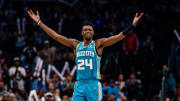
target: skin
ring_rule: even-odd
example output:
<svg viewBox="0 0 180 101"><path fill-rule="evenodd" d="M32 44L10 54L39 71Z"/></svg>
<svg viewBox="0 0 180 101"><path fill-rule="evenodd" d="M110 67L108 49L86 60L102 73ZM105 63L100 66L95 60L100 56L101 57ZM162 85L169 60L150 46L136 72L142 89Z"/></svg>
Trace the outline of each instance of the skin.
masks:
<svg viewBox="0 0 180 101"><path fill-rule="evenodd" d="M120 74L119 77L119 81L123 81L124 77L123 74Z"/></svg>
<svg viewBox="0 0 180 101"><path fill-rule="evenodd" d="M0 92L2 92L4 88L4 83L2 82L0 82L0 88L3 88L1 89L0 90Z"/></svg>
<svg viewBox="0 0 180 101"><path fill-rule="evenodd" d="M38 23L40 20L41 22L40 17L38 12L37 10L36 15L31 9L30 11L29 9L28 14L33 21L38 24L39 24L39 25L43 30L47 34L55 40L62 44L62 45L72 48L74 52L75 55L76 53L76 48L78 44L81 41L79 41L75 39L68 38L59 34L58 34L53 30L47 26L42 22ZM121 31L119 34L106 38L103 38L96 40L95 46L97 51L98 55L102 55L103 49L108 46L110 46L121 40L125 37ZM83 36L84 46L88 46L91 42L93 38L94 32L94 31L93 27L89 25L86 25L82 27L81 35ZM136 26L139 21L142 17L144 13L141 13L138 17L138 13L137 12L133 20L133 25Z"/></svg>

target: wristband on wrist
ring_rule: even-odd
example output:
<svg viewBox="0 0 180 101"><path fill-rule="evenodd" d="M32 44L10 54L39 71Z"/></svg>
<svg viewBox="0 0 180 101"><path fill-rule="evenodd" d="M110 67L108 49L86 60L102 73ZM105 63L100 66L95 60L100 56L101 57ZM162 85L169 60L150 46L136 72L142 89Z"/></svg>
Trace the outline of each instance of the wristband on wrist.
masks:
<svg viewBox="0 0 180 101"><path fill-rule="evenodd" d="M134 25L131 25L129 26L121 32L123 33L121 34L125 35L129 34L135 27Z"/></svg>
<svg viewBox="0 0 180 101"><path fill-rule="evenodd" d="M39 20L37 24L39 26L41 22L41 20Z"/></svg>

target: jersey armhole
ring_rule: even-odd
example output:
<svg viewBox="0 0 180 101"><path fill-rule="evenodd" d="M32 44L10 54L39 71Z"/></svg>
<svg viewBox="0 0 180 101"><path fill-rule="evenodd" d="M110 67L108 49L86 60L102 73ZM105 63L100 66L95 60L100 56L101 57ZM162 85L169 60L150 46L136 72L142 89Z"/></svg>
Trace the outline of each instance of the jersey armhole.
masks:
<svg viewBox="0 0 180 101"><path fill-rule="evenodd" d="M101 57L103 55L99 55L97 51L96 44L95 47L94 46L95 50L95 51L97 55L97 56ZM96 43L96 41L93 42Z"/></svg>
<svg viewBox="0 0 180 101"><path fill-rule="evenodd" d="M80 41L76 47L76 52L78 48L81 43Z"/></svg>

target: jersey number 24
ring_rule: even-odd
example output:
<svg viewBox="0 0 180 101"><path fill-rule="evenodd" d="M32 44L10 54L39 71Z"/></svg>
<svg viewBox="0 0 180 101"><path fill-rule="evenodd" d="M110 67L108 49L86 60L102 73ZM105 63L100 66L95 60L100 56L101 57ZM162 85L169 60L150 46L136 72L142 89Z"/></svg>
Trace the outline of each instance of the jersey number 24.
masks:
<svg viewBox="0 0 180 101"><path fill-rule="evenodd" d="M89 66L91 70L92 69L93 69L92 63L92 59L79 59L78 62L78 70L84 70L85 68L85 67ZM88 62L88 60L89 60L89 61Z"/></svg>

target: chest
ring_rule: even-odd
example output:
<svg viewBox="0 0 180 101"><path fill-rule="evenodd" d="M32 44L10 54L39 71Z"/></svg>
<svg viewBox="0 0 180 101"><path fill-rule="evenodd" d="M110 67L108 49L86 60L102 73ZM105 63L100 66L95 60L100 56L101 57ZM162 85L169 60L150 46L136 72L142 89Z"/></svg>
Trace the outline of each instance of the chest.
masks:
<svg viewBox="0 0 180 101"><path fill-rule="evenodd" d="M81 44L78 48L77 46L76 57L95 57L95 46L91 44L85 47L82 45Z"/></svg>

